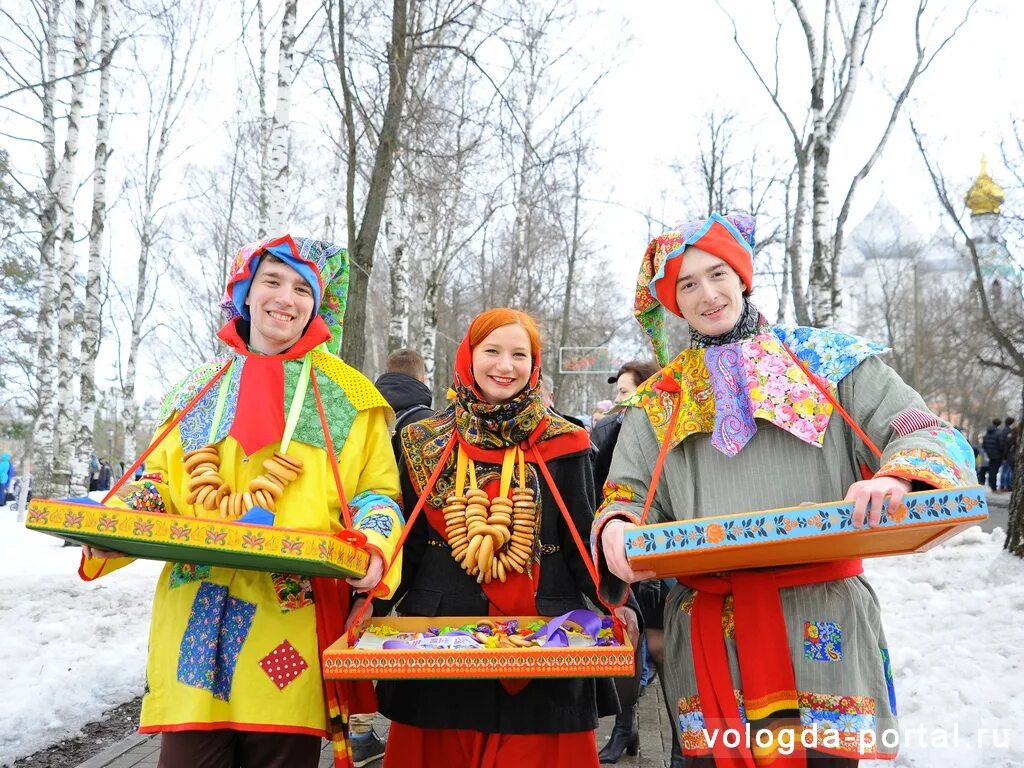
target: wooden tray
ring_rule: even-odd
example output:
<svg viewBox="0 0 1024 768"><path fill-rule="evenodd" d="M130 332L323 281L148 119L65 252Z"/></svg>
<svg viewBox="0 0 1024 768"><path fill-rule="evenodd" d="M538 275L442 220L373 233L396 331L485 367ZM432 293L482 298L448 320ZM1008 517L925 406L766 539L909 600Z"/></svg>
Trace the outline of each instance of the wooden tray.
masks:
<svg viewBox="0 0 1024 768"><path fill-rule="evenodd" d="M254 570L340 578L365 576L369 561L369 553L328 533L139 511L56 500L39 499L31 501L25 525L30 529L56 536L77 544L121 552L137 558L221 566Z"/></svg>
<svg viewBox="0 0 1024 768"><path fill-rule="evenodd" d="M627 636L619 646L506 648L494 649L403 649L373 650L348 647L347 637L342 637L323 653L323 676L328 679L485 679L520 678L631 677L634 673L634 649ZM389 625L403 632L414 632L440 626L460 626L478 621L479 617L392 617L369 619L362 626ZM518 618L521 624L548 620L553 617L526 616ZM486 617L506 622L511 617Z"/></svg>
<svg viewBox="0 0 1024 768"><path fill-rule="evenodd" d="M626 554L633 570L654 570L661 577L791 565L922 552L987 517L987 503L983 485L962 488L912 493L905 496L902 504L894 510L884 509L880 527L853 529L851 519L853 503L840 502L696 519L653 525L627 527L625 531Z"/></svg>

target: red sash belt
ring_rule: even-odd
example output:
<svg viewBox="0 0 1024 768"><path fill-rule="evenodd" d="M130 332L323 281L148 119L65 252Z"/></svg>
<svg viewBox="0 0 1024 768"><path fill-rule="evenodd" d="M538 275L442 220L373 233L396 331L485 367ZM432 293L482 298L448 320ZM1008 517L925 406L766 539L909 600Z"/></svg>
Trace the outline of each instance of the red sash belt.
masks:
<svg viewBox="0 0 1024 768"><path fill-rule="evenodd" d="M751 723L785 710L798 710L797 691L779 589L843 579L859 575L863 572L862 560L849 560L831 563L766 570L736 571L721 575L686 576L678 581L697 591L691 617L691 641L698 692L707 730L734 729L741 734L745 733L733 688L722 624L722 615L726 595L733 595L735 638L746 717ZM720 736L715 741L713 752L717 768L753 768L756 764L749 744L741 742L738 749L726 748ZM807 764L801 757L800 762L788 765Z"/></svg>

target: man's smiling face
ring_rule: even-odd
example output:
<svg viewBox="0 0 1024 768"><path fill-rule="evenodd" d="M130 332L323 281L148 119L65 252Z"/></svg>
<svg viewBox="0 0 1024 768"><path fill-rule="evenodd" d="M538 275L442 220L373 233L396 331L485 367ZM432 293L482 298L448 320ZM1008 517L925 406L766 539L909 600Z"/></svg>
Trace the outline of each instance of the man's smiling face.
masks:
<svg viewBox="0 0 1024 768"><path fill-rule="evenodd" d="M249 308L251 321L250 330L250 346L256 351L266 354L280 354L286 351L300 339L314 311L314 297L312 287L297 271L287 264L268 255L264 255L261 259L251 284L245 303Z"/></svg>

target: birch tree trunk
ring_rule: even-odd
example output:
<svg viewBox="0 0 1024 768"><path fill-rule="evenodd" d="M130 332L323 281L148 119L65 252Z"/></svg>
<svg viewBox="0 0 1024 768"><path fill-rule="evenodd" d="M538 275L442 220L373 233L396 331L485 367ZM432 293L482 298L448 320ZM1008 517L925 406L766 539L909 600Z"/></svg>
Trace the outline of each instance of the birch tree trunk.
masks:
<svg viewBox="0 0 1024 768"><path fill-rule="evenodd" d="M256 0L258 31L258 39L259 59L256 85L259 105L259 156L260 166L258 200L258 235L261 239L265 237L268 229L269 205L269 151L272 122L267 110L267 77L268 37L264 9L262 0Z"/></svg>
<svg viewBox="0 0 1024 768"><path fill-rule="evenodd" d="M46 4L45 61L40 63L45 73L45 84L42 99L42 147L44 159L44 178L39 193L38 215L40 230L39 258L40 262L38 297L39 301L35 342L37 353L35 373L38 393L34 426L29 438L31 443L27 450L31 456L35 493L44 498L52 497L59 490L52 485L51 479L54 456L55 407L54 376L56 365L54 344L56 333L57 319L55 311L55 249L58 211L55 192L57 180L55 117L57 53L57 0L52 0Z"/></svg>
<svg viewBox="0 0 1024 768"><path fill-rule="evenodd" d="M833 72L830 66L834 59L830 44L830 18L835 0L826 0L821 35L821 46L818 50L817 37L802 0L791 0L804 32L812 70L811 109L813 143L811 153L813 160L812 183L812 258L808 283L811 318L814 325L821 327L831 326L835 321L840 299L835 287L838 265L833 253L833 226L828 175L833 141L847 114L857 88L864 59L864 52L872 29L878 0L859 0L855 22L848 37L844 37L845 48L838 72ZM838 94L830 105L826 105L824 89L834 81L838 83Z"/></svg>
<svg viewBox="0 0 1024 768"><path fill-rule="evenodd" d="M797 187L796 202L792 214L791 234L787 246L787 259L789 263L789 270L791 293L796 322L801 325L811 325L811 317L808 309L803 277L803 231L806 219L809 160L808 154L806 152L797 155Z"/></svg>
<svg viewBox="0 0 1024 768"><path fill-rule="evenodd" d="M81 350L80 416L75 451L76 457L88 456L94 444L94 424L96 412L95 381L96 360L101 340L100 327L102 252L106 212L106 186L108 147L110 128L110 66L112 58L112 28L110 18L110 0L99 0L101 24L101 66L95 147L93 204L89 236L89 251ZM72 477L71 496L83 494L88 490L88 473L77 472ZM111 466L117 466L118 457L110 456Z"/></svg>
<svg viewBox="0 0 1024 768"><path fill-rule="evenodd" d="M390 268L391 310L388 326L387 353L407 347L409 342L410 312L410 261L408 252L410 239L407 207L404 200L397 198L404 195L404 190L396 189L396 195L390 196L388 205L389 213L384 227ZM395 188L402 186L396 183Z"/></svg>
<svg viewBox="0 0 1024 768"><path fill-rule="evenodd" d="M420 337L418 350L423 358L424 362L427 386L434 392L434 383L436 363L436 351L438 316L438 302L441 285L441 276L435 273L425 274L425 281L423 301L423 324Z"/></svg>
<svg viewBox="0 0 1024 768"><path fill-rule="evenodd" d="M570 332L570 321L572 314L573 293L575 285L576 271L580 257L580 206L582 194L582 167L586 148L583 137L578 132L574 139L572 175L572 201L573 209L571 229L569 233L568 242L566 286L562 302L560 328L559 350L554 350L558 354L561 348L568 345ZM556 408L558 407L562 389L562 375L557 364L552 367L553 373L552 377Z"/></svg>
<svg viewBox="0 0 1024 768"><path fill-rule="evenodd" d="M277 236L284 232L288 201L287 192L289 169L289 121L297 8L297 0L286 0L281 28L276 103L270 138L267 186L269 191L267 231L262 236Z"/></svg>
<svg viewBox="0 0 1024 768"><path fill-rule="evenodd" d="M74 406L77 364L72 344L74 335L75 255L74 191L86 65L88 57L87 14L84 0L75 0L75 18L73 72L71 79L71 95L63 157L58 172L58 203L61 219L60 270L59 275L57 369L61 374L57 388L57 419L54 434L54 464L55 480L63 487L69 480L68 473L79 471L73 454L74 442L71 436L78 421Z"/></svg>

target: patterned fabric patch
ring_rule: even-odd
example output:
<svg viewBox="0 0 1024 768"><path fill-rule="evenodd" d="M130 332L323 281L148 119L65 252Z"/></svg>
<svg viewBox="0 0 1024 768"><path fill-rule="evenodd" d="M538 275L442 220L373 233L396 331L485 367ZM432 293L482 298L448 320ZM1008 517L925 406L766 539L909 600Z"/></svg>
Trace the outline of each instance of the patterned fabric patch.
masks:
<svg viewBox="0 0 1024 768"><path fill-rule="evenodd" d="M750 399L747 395L745 386L747 374L743 364L743 357L734 344L721 347L710 347L706 349L705 362L710 374L716 407L715 425L712 442L721 452L731 456L736 455L756 432Z"/></svg>
<svg viewBox="0 0 1024 768"><path fill-rule="evenodd" d="M877 732L876 703L872 697L800 692L798 696L801 724L806 728L816 730L819 740L824 732L835 734L836 744L835 750L845 756L857 756L865 742L863 734L870 731L873 735ZM681 698L677 703L680 734L684 753L706 753L709 749L705 720L699 695ZM734 693L742 722L746 723L747 719L742 693L735 689Z"/></svg>
<svg viewBox="0 0 1024 768"><path fill-rule="evenodd" d="M162 402L158 420L162 424L176 411L182 409L223 366L230 360L230 355L216 359L197 368L172 387Z"/></svg>
<svg viewBox="0 0 1024 768"><path fill-rule="evenodd" d="M173 589L183 585L208 578L211 570L211 566L186 563L174 563L169 575L169 587Z"/></svg>
<svg viewBox="0 0 1024 768"><path fill-rule="evenodd" d="M260 666L277 687L282 690L299 676L308 666L306 662L291 644L286 639L259 662Z"/></svg>
<svg viewBox="0 0 1024 768"><path fill-rule="evenodd" d="M637 499L631 487L624 484L617 484L606 482L604 486L604 500L596 514L591 527L590 544L592 556L596 562L598 558L597 541L605 523L612 519L621 518L627 519L635 525L639 525L639 516L633 512L616 505L621 504L643 504L642 500Z"/></svg>
<svg viewBox="0 0 1024 768"><path fill-rule="evenodd" d="M749 392L754 417L765 419L807 443L822 446L833 407L782 347L777 338L769 333L741 343L748 379L752 383Z"/></svg>
<svg viewBox="0 0 1024 768"><path fill-rule="evenodd" d="M246 358L233 352L230 358L231 368L183 417L179 424L183 452L188 452L209 444L215 444L227 435L233 422L238 398L239 385ZM210 441L210 434L213 424L220 389L222 385L229 387L223 415L214 440ZM184 407L188 402L181 402L180 407ZM225 385L224 378L228 378Z"/></svg>
<svg viewBox="0 0 1024 768"><path fill-rule="evenodd" d="M342 387L331 376L322 374L319 366L327 356L313 354L313 366L325 414L329 415L327 422L331 432L331 437L335 451L340 453L358 411ZM320 418L311 382L303 400L293 438L309 445L324 448L326 447ZM286 363L284 367L285 375L284 403L291 404L301 372L302 360L293 365Z"/></svg>
<svg viewBox="0 0 1024 768"><path fill-rule="evenodd" d="M812 372L825 378L833 384L837 384L865 359L886 352L888 348L874 342L855 336L828 329L822 329L800 326L774 326L774 334L800 358L809 367Z"/></svg>
<svg viewBox="0 0 1024 768"><path fill-rule="evenodd" d="M833 622L816 621L818 622L805 622L804 629L804 655L807 660L821 662L833 662L842 660L842 634L840 625Z"/></svg>
<svg viewBox="0 0 1024 768"><path fill-rule="evenodd" d="M897 435L905 437L919 430L941 426L941 422L932 414L917 408L912 407L903 410L893 418L890 425Z"/></svg>
<svg viewBox="0 0 1024 768"><path fill-rule="evenodd" d="M352 513L353 526L358 530L369 531L374 531L385 539L389 538L395 526L402 518L402 513L397 503L388 496L370 491L364 491L351 500L350 506Z"/></svg>
<svg viewBox="0 0 1024 768"><path fill-rule="evenodd" d="M141 480L125 487L118 494L131 509L138 511L165 513L166 507L162 497L154 482L147 480Z"/></svg>
<svg viewBox="0 0 1024 768"><path fill-rule="evenodd" d="M240 650L247 636L256 612L256 605L230 596L225 586L204 582L199 588L180 647L177 675L178 681L184 684L208 690L217 698L225 701L229 700L231 685Z"/></svg>
<svg viewBox="0 0 1024 768"><path fill-rule="evenodd" d="M309 579L295 574L281 574L273 573L272 581L279 603L280 608L282 612L294 611L314 604L312 587Z"/></svg>
<svg viewBox="0 0 1024 768"><path fill-rule="evenodd" d="M890 708L893 715L897 715L897 708L892 667L889 652L887 648L880 648L883 665L884 675L886 682Z"/></svg>
<svg viewBox="0 0 1024 768"><path fill-rule="evenodd" d="M919 480L935 488L944 489L959 487L964 485L964 471L951 459L941 454L923 449L905 449L891 454L879 469L875 476L893 476L911 480Z"/></svg>
<svg viewBox="0 0 1024 768"><path fill-rule="evenodd" d="M358 530L370 530L375 531L385 538L389 537L393 528L393 520L389 515L381 513L373 513L363 517L355 526Z"/></svg>
<svg viewBox="0 0 1024 768"><path fill-rule="evenodd" d="M355 408L360 411L376 407L384 407L391 409L388 403L368 378L335 355L323 352L316 348L312 353L312 362L317 371L323 373L343 389ZM319 376L318 383L322 381L323 376Z"/></svg>

